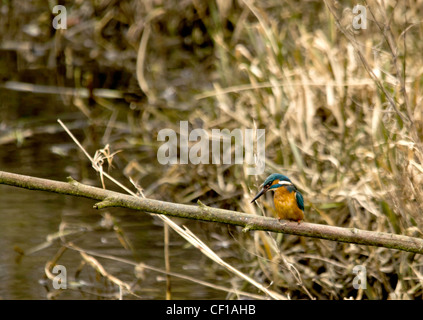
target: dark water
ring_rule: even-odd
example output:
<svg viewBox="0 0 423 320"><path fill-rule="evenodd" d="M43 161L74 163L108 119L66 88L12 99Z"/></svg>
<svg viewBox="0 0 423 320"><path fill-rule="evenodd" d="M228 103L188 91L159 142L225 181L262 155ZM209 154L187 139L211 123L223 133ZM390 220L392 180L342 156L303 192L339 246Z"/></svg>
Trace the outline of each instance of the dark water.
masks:
<svg viewBox="0 0 423 320"><path fill-rule="evenodd" d="M164 234L162 224L158 219L143 213L116 208L107 211L115 220L115 230L103 226L105 211L97 211L92 207L95 202L91 200L0 185L1 222L0 245L0 299L85 299L116 298L117 287L104 279L90 266L81 267L82 258L77 251L67 249L56 263L66 267L68 288L64 290L54 291L50 280L46 279L44 270L46 263L52 260L62 246L62 242L57 238L46 245L46 239L58 232L61 225L67 230L80 230L77 234L66 236L77 246L97 253L144 263L155 268L165 269L163 240ZM1 137L19 128L42 128L57 126L57 130L34 133L0 144L0 170L55 180L64 181L68 175L80 180L81 167L89 173L91 185L101 186L88 161L78 156L77 148L65 133L58 128L57 118L66 117L79 120L83 124L86 120L79 114L58 114L55 110L65 110L56 96L30 97L34 95L1 90L0 95L4 98L0 110ZM137 281L133 265L102 258L96 258L110 274L132 285L138 296L124 295L124 299L165 299L165 275L145 269L143 279ZM191 277L216 283L216 275L211 262L195 249L186 245L185 240L170 231L170 253L171 271L182 273ZM172 299L222 299L226 297L225 293L185 280L172 277ZM183 221L188 227L199 230L201 235L201 225L188 221ZM228 273L220 271L221 285L229 286L224 279L228 279ZM133 249L125 249L121 244L126 240ZM33 249L43 244L44 248L37 250ZM17 251L28 253L21 257ZM75 134L84 135L82 130Z"/></svg>

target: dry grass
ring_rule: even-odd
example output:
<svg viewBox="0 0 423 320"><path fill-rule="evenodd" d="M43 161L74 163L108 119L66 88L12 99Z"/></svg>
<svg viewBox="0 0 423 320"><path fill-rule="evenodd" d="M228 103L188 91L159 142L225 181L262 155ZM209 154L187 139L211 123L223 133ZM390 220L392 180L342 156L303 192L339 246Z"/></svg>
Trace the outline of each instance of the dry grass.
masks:
<svg viewBox="0 0 423 320"><path fill-rule="evenodd" d="M158 146L157 131L167 127L179 133L179 121L189 120L190 128L202 128L211 133L211 129L266 128L266 173L281 172L291 177L306 198L306 220L319 223L417 236L421 236L423 229L422 203L423 157L422 58L423 44L420 40L423 1L403 2L388 1L372 2L367 5L368 30L351 29L353 4L334 4L329 0L326 6L320 2L269 1L253 3L249 1L211 1L207 3L196 1L122 1L114 7L107 6L108 1L82 2L71 7L80 14L85 6L92 9L85 25L79 24L79 32L69 29L67 34L56 33L54 39L60 45L53 48L70 62L68 78L82 84L89 78L75 75L89 75L92 69L84 69L88 61L96 60L99 66L121 70L126 75L118 85L113 83L113 73L107 78L112 87L127 91L131 110L114 110L113 118L105 107L96 122L116 132L110 144L113 150L124 150L116 156L128 164L124 172L144 187L146 196L190 204L198 199L208 205L258 214L271 214L272 202L262 210L249 202L265 176L246 176L246 167L241 165L189 165L158 166L156 158ZM248 234L233 229L231 250L243 258L238 265L245 273L274 290L293 299L342 299L352 297L358 299L422 299L423 260L421 256L386 249L343 244L291 236L276 237L271 234L259 232ZM367 267L367 290L355 290L352 285L355 264ZM232 285L242 287L242 280L236 280ZM96 100L100 106L111 107L103 101ZM122 129L129 123L130 135Z"/></svg>

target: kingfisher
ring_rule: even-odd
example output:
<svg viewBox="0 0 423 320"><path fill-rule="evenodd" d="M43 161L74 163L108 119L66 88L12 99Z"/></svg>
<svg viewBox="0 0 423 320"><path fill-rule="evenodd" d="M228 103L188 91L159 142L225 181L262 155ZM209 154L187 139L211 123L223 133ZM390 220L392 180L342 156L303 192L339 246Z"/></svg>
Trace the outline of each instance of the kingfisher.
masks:
<svg viewBox="0 0 423 320"><path fill-rule="evenodd" d="M277 215L278 215L278 220L284 219L285 220L293 220L299 223L304 219L304 200L302 194L297 189L290 179L284 175L278 173L274 173L267 177L261 187L261 189L251 202L252 203L268 191L271 190L275 191L274 196L274 203Z"/></svg>

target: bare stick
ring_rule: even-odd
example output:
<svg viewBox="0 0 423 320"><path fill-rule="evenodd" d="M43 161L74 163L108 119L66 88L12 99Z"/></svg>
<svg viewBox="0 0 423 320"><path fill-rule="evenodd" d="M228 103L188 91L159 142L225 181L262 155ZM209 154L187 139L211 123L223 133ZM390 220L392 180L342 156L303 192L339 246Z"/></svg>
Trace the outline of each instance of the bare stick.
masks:
<svg viewBox="0 0 423 320"><path fill-rule="evenodd" d="M0 171L0 184L2 184L34 190L39 190L82 197L101 201L93 206L98 209L110 207L124 207L146 212L176 217L229 224L245 227L242 231L261 230L317 238L335 241L362 245L383 247L416 253L423 254L423 239L395 234L362 230L354 228L344 228L304 222L300 224L288 221L281 223L276 219L205 206L202 202L197 206L179 204L150 199L144 199L81 184L71 178L67 183L4 172Z"/></svg>

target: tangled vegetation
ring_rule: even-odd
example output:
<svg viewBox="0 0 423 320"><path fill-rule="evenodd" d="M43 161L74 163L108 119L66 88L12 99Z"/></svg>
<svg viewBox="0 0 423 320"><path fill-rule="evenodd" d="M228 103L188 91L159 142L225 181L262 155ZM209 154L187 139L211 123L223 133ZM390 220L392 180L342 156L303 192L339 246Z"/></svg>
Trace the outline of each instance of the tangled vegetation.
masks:
<svg viewBox="0 0 423 320"><path fill-rule="evenodd" d="M288 1L100 1L65 1L68 15L68 30L54 30L51 26L52 14L32 2L9 11L9 20L1 19L4 43L29 41L37 50L22 51L23 63L28 66L42 64L57 72L48 84L89 89L89 100L76 96L63 96L64 101L80 110L92 123L101 139L85 141L86 147L95 150L109 144L112 151L119 151L112 160L123 174L141 186L146 197L193 205L200 199L205 205L262 215L272 215L273 206L269 196L263 207L249 203L267 174L278 172L288 175L305 196L306 221L337 226L393 233L421 237L423 228L423 132L421 34L423 0L371 2L366 4L367 29L354 29L354 2ZM265 232L242 233L240 229L208 225L204 232L217 233L231 243L229 247L217 249L215 253L239 258L231 260L238 269L277 293L293 299L419 299L423 297L423 256L382 248L353 245L295 236L278 236ZM212 129L265 129L266 170L262 176L246 175L247 164L192 164L160 165L157 161L157 152L161 144L157 139L158 132L165 127L180 132L180 121L188 121L190 130L202 128L212 137ZM356 290L353 286L353 268L358 265L366 266L368 288ZM108 88L120 93L123 99L112 100L96 94L95 88ZM241 278L230 282L234 288L254 292ZM31 23L24 19L15 19L14 14L32 18Z"/></svg>

